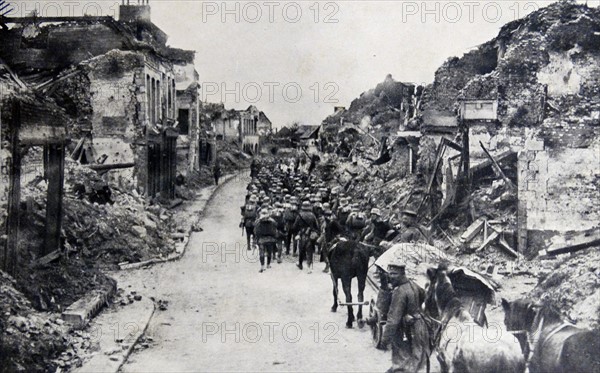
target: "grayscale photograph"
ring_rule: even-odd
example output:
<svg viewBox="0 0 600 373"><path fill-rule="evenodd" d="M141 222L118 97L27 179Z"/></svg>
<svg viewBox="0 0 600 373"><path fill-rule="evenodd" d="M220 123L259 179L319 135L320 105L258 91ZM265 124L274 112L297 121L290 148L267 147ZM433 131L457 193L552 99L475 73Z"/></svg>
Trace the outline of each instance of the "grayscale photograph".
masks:
<svg viewBox="0 0 600 373"><path fill-rule="evenodd" d="M289 373L600 373L600 0L259 0L0 0L0 373L276 372Z"/></svg>

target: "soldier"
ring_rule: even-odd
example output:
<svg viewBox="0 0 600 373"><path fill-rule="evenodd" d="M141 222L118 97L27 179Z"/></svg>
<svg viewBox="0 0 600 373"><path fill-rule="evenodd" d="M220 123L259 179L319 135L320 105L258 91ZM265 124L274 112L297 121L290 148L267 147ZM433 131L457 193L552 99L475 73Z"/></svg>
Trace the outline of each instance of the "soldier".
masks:
<svg viewBox="0 0 600 373"><path fill-rule="evenodd" d="M213 174L215 182L215 185L218 185L220 176L222 175L222 172L219 161L217 159L214 164L213 170Z"/></svg>
<svg viewBox="0 0 600 373"><path fill-rule="evenodd" d="M285 222L283 214L283 205L279 202L275 202L273 210L271 216L276 223L277 227L277 239L276 243L277 255L277 261L279 265L282 261L282 256L283 240L285 236Z"/></svg>
<svg viewBox="0 0 600 373"><path fill-rule="evenodd" d="M256 222L254 230L259 249L259 255L261 266L260 273L265 272L265 254L267 261L267 268L272 268L270 267L272 256L275 250L277 238L277 226L275 220L271 219L269 208L262 208L259 217Z"/></svg>
<svg viewBox="0 0 600 373"><path fill-rule="evenodd" d="M240 223L240 227L245 229L247 238L247 250L251 250L251 238L254 234L254 223L258 214L258 210L257 199L255 195L251 195L247 203L242 209L242 220Z"/></svg>
<svg viewBox="0 0 600 373"><path fill-rule="evenodd" d="M303 201L301 210L298 214L294 223L293 228L295 231L300 233L299 262L297 265L300 270L302 270L304 260L306 260L309 269L308 273L312 273L313 258L316 241L319 236L320 229L318 221L316 217L312 211L312 207L308 201Z"/></svg>
<svg viewBox="0 0 600 373"><path fill-rule="evenodd" d="M388 221L381 219L381 211L377 208L371 208L371 215L370 224L363 233L363 240L377 246L380 242L388 237L389 232L395 228Z"/></svg>
<svg viewBox="0 0 600 373"><path fill-rule="evenodd" d="M347 197L341 197L339 201L339 205L336 212L335 213L337 217L339 222L344 228L346 230L348 229L346 225L347 220L350 213L349 198Z"/></svg>
<svg viewBox="0 0 600 373"><path fill-rule="evenodd" d="M339 222L336 217L328 207L324 212L324 229L321 257L323 262L325 260L326 266L323 270L323 272L328 273L329 269L329 260L328 255L331 248L337 241L340 236L344 235L344 228Z"/></svg>
<svg viewBox="0 0 600 373"><path fill-rule="evenodd" d="M294 243L293 250L293 254L296 255L296 249L294 241L293 243L293 238L296 233L293 228L294 223L298 213L298 201L296 196L291 196L289 204L286 205L283 214L286 227L285 230L286 235L285 237L286 255L290 255L290 245Z"/></svg>
<svg viewBox="0 0 600 373"><path fill-rule="evenodd" d="M256 158L253 157L250 167L251 171L250 177L253 178L257 176L259 176L258 175L260 168L256 159Z"/></svg>
<svg viewBox="0 0 600 373"><path fill-rule="evenodd" d="M414 243L421 242L427 242L427 239L419 228L417 222L417 213L412 210L407 209L402 212L402 224L404 228L400 236L400 242Z"/></svg>
<svg viewBox="0 0 600 373"><path fill-rule="evenodd" d="M425 362L426 348L429 338L427 328L420 310L425 298L424 290L407 278L404 265L388 264L389 281L393 289L389 311L382 337L383 347L391 344L392 352L392 367L386 372L415 372L421 367L421 363Z"/></svg>

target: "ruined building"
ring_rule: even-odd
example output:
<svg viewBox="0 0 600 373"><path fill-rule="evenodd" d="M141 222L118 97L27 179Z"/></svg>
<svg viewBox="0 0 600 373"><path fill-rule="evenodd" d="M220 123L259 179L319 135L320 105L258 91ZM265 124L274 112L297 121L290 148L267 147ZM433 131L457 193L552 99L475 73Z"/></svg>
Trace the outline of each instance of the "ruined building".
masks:
<svg viewBox="0 0 600 373"><path fill-rule="evenodd" d="M177 170L177 143L180 131L186 132L189 152L196 152L198 147L197 92L197 74L193 69L194 52L167 47L167 35L150 21L150 5L142 4L136 5L120 5L119 20L109 17L52 17L3 19L7 27L0 31L0 55L27 84L45 92L63 107L76 124L70 130L73 142L72 155L81 162L97 170L107 171L110 178L119 183L131 183L142 194L150 198L159 196L166 199L174 198L174 187ZM184 156L179 168L191 169L197 156L193 154Z"/></svg>
<svg viewBox="0 0 600 373"><path fill-rule="evenodd" d="M600 81L600 9L579 5L572 1L561 1L504 26L496 38L467 53L461 58L450 58L436 73L434 84L427 89L427 99L423 109L422 128L427 129L447 127L445 138L453 139L461 120L467 120L470 159L471 165L477 172L477 164L487 161L487 156L480 143L499 159L514 154L518 186L517 246L519 251L530 256L564 236L600 229ZM444 162L447 166L459 151L449 151L445 157Z"/></svg>
<svg viewBox="0 0 600 373"><path fill-rule="evenodd" d="M260 150L263 143L266 138L272 132L272 123L265 113L259 110L256 106L252 105L245 110L226 110L223 104L205 104L205 109L217 139L222 140L236 141L240 143L244 152L252 154L257 154Z"/></svg>

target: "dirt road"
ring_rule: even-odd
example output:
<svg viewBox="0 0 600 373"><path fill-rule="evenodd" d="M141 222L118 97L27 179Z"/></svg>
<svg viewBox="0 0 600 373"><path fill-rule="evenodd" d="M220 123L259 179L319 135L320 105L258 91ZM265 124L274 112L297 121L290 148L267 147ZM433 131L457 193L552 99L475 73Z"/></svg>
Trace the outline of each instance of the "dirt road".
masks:
<svg viewBox="0 0 600 373"><path fill-rule="evenodd" d="M186 254L180 261L156 266L150 269L127 272L119 274L119 283L132 285L128 290L135 290L144 296L169 301L167 309L155 313L146 334L154 340L150 348L134 353L123 368L124 372L214 371L357 372L383 372L390 366L390 354L372 348L369 328L345 329L346 311L341 307L337 314L329 312L332 301L330 277L320 271L324 265L318 262L312 275L297 269L293 263L295 258L285 258L282 264L275 263L265 273L259 274L258 252L246 251L245 240L238 226L246 185L244 178L237 178L223 187L208 206L202 225L204 231L192 235ZM375 293L368 287L364 299L369 299Z"/></svg>

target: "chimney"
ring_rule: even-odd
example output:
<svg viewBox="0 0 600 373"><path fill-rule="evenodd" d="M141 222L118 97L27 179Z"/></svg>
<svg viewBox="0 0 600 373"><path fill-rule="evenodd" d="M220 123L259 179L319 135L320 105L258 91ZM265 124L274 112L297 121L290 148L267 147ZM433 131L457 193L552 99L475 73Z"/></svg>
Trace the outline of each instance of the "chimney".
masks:
<svg viewBox="0 0 600 373"><path fill-rule="evenodd" d="M150 9L149 0L122 0L122 3L119 8L119 21L126 22L151 22L151 13ZM134 5L129 5L135 1L137 3Z"/></svg>

